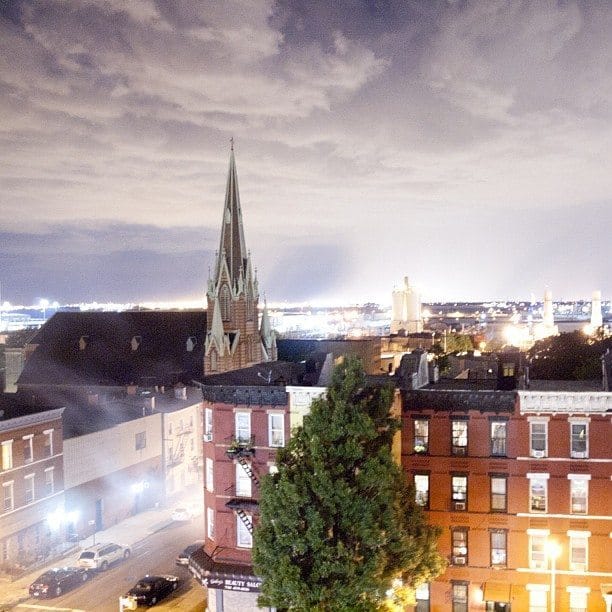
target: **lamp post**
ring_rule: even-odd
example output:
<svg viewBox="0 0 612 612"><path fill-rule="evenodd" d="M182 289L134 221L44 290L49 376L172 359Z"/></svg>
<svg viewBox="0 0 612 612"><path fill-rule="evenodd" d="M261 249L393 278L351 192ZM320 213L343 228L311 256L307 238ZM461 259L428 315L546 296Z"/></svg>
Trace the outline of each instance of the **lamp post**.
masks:
<svg viewBox="0 0 612 612"><path fill-rule="evenodd" d="M562 551L558 543L554 540L547 540L546 547L547 553L550 560L551 567L550 580L550 612L556 612L556 561Z"/></svg>

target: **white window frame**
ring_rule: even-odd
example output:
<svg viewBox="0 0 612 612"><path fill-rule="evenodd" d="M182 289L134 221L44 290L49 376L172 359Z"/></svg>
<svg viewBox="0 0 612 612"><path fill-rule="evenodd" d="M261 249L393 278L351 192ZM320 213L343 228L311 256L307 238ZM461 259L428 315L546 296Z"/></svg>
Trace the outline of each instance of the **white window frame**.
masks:
<svg viewBox="0 0 612 612"><path fill-rule="evenodd" d="M532 584L528 584L527 588L529 595L529 605L528 612L548 612L548 608L549 604L548 600L549 594L549 585Z"/></svg>
<svg viewBox="0 0 612 612"><path fill-rule="evenodd" d="M48 453L45 457L52 457L54 454L53 435L54 429L44 430L43 433L46 437L44 447L49 449Z"/></svg>
<svg viewBox="0 0 612 612"><path fill-rule="evenodd" d="M469 423L467 419L451 419L451 455L456 456L467 456L469 428Z"/></svg>
<svg viewBox="0 0 612 612"><path fill-rule="evenodd" d="M215 538L215 512L214 508L207 507L207 514L206 512L207 520L207 537L212 540L216 539Z"/></svg>
<svg viewBox="0 0 612 612"><path fill-rule="evenodd" d="M268 412L268 432L269 446L273 448L285 447L285 414L282 412ZM280 418L280 428L276 422L274 421Z"/></svg>
<svg viewBox="0 0 612 612"><path fill-rule="evenodd" d="M527 476L529 480L529 512L537 514L546 514L548 511L548 485L549 473L528 473ZM537 496L534 495L534 487L535 483L539 483L543 488L544 508L534 508L534 504Z"/></svg>
<svg viewBox="0 0 612 612"><path fill-rule="evenodd" d="M508 530L502 528L500 529L496 528L494 529L490 529L489 533L490 545L490 559L491 567L507 567L508 547ZM503 536L503 547L494 547L494 536Z"/></svg>
<svg viewBox="0 0 612 612"><path fill-rule="evenodd" d="M212 408L204 408L204 431L205 439L209 441L212 440L213 428L213 412Z"/></svg>
<svg viewBox="0 0 612 612"><path fill-rule="evenodd" d="M54 479L54 467L44 469L45 485L45 495L48 496L55 494Z"/></svg>
<svg viewBox="0 0 612 612"><path fill-rule="evenodd" d="M573 514L584 515L588 514L589 481L592 476L589 474L568 474L567 478L570 480L570 513ZM584 510L580 510L577 504L573 503L575 499L580 499L576 494L576 490L580 487L584 487L585 491L584 500Z"/></svg>
<svg viewBox="0 0 612 612"><path fill-rule="evenodd" d="M1 467L3 471L5 471L13 468L14 463L13 454L13 439L9 440L2 441L2 463Z"/></svg>
<svg viewBox="0 0 612 612"><path fill-rule="evenodd" d="M33 433L22 437L24 444L23 450L24 464L29 464L34 461L33 446ZM26 447L28 449L29 457L30 458L26 458Z"/></svg>
<svg viewBox="0 0 612 612"><path fill-rule="evenodd" d="M415 502L419 505L425 508L429 507L430 478L429 473L414 473L415 498Z"/></svg>
<svg viewBox="0 0 612 612"><path fill-rule="evenodd" d="M507 457L508 427L508 421L500 419L490 421L490 440L491 456L498 457ZM498 428L503 432L503 436L496 435ZM502 445L504 449L495 448Z"/></svg>
<svg viewBox="0 0 612 612"><path fill-rule="evenodd" d="M504 513L508 511L508 475L491 475L490 480L491 493L490 496L490 511L493 512ZM496 489L496 485L500 485L503 481L503 493ZM495 507L495 502L499 502L503 498L503 507Z"/></svg>
<svg viewBox="0 0 612 612"><path fill-rule="evenodd" d="M589 457L589 420L582 418L568 418L570 434L570 454L571 458L582 459ZM573 433L574 426L584 426L585 438L584 443L585 447L584 450L574 450L574 431Z"/></svg>
<svg viewBox="0 0 612 612"><path fill-rule="evenodd" d="M588 531L576 531L572 530L567 532L567 536L569 537L569 569L573 572L584 572L588 571L589 551L589 539L592 533ZM576 556L583 550L584 552L584 561L576 560Z"/></svg>
<svg viewBox="0 0 612 612"><path fill-rule="evenodd" d="M528 555L529 567L532 569L546 569L548 565L547 543L550 532L548 529L528 529L527 533L529 537L529 546Z"/></svg>
<svg viewBox="0 0 612 612"><path fill-rule="evenodd" d="M14 481L9 481L2 484L3 495L2 506L2 512L8 512L15 510L14 485ZM10 500L10 503L7 508L6 500ZM7 495L7 491L10 493Z"/></svg>
<svg viewBox="0 0 612 612"><path fill-rule="evenodd" d="M529 425L529 456L538 458L548 457L548 426L549 418L537 417L531 417L528 419ZM543 432L537 432L538 438L543 434L544 440L544 448L534 448L534 429L540 426L543 430Z"/></svg>
<svg viewBox="0 0 612 612"><path fill-rule="evenodd" d="M237 547L242 548L252 548L252 535L243 521L240 516L236 516L236 527L237 531L236 540ZM252 525L252 515L245 513L246 517L250 520Z"/></svg>
<svg viewBox="0 0 612 612"><path fill-rule="evenodd" d="M413 421L413 435L414 433L413 448L414 452L424 454L429 452L429 419L415 418Z"/></svg>
<svg viewBox="0 0 612 612"><path fill-rule="evenodd" d="M241 497L246 497L250 498L252 495L252 481L250 477L240 462L236 462L235 466L236 490L236 496Z"/></svg>
<svg viewBox="0 0 612 612"><path fill-rule="evenodd" d="M238 442L249 443L251 439L251 412L245 411L235 411L235 438Z"/></svg>
<svg viewBox="0 0 612 612"><path fill-rule="evenodd" d="M31 473L24 476L24 504L26 505L30 504L34 502L36 498L35 485L35 474ZM28 500L28 494L29 490L31 493L31 499Z"/></svg>
<svg viewBox="0 0 612 612"><path fill-rule="evenodd" d="M588 612L588 598L590 591L590 587L568 586L566 590L569 596L569 610L572 612Z"/></svg>
<svg viewBox="0 0 612 612"><path fill-rule="evenodd" d="M214 492L214 463L212 459L206 456L205 461L205 469L206 481L205 485L207 490L210 492Z"/></svg>

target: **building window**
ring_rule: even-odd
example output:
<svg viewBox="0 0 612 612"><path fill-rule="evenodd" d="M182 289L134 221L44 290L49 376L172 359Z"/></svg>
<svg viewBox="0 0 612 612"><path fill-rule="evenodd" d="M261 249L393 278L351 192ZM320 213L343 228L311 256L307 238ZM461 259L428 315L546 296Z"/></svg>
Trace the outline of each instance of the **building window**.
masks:
<svg viewBox="0 0 612 612"><path fill-rule="evenodd" d="M29 474L24 477L24 503L29 504L33 502L35 497L34 484L34 474Z"/></svg>
<svg viewBox="0 0 612 612"><path fill-rule="evenodd" d="M236 483L236 495L242 497L251 497L252 493L252 481L249 475L246 470L241 463L237 462L235 467Z"/></svg>
<svg viewBox="0 0 612 612"><path fill-rule="evenodd" d="M513 363L504 363L502 367L503 377L513 377L515 374L515 364Z"/></svg>
<svg viewBox="0 0 612 612"><path fill-rule="evenodd" d="M414 419L414 452L420 454L424 454L428 452L428 441L429 421L426 419Z"/></svg>
<svg viewBox="0 0 612 612"><path fill-rule="evenodd" d="M507 475L491 475L490 479L491 495L491 512L507 512Z"/></svg>
<svg viewBox="0 0 612 612"><path fill-rule="evenodd" d="M204 413L204 437L205 441L211 441L213 432L213 412L211 408L205 408Z"/></svg>
<svg viewBox="0 0 612 612"><path fill-rule="evenodd" d="M545 569L547 566L547 560L546 545L548 537L548 530L528 530L529 538L529 567L535 569Z"/></svg>
<svg viewBox="0 0 612 612"><path fill-rule="evenodd" d="M492 421L490 425L491 429L491 455L496 456L506 456L507 422L505 421Z"/></svg>
<svg viewBox="0 0 612 612"><path fill-rule="evenodd" d="M544 513L547 512L547 488L548 474L528 474L529 482L530 506L530 512Z"/></svg>
<svg viewBox="0 0 612 612"><path fill-rule="evenodd" d="M33 460L33 435L23 436L23 455L24 463L31 463Z"/></svg>
<svg viewBox="0 0 612 612"><path fill-rule="evenodd" d="M13 468L13 451L12 447L13 443L13 440L7 440L2 442L2 470L7 470Z"/></svg>
<svg viewBox="0 0 612 612"><path fill-rule="evenodd" d="M452 447L451 452L453 456L466 456L467 452L468 438L468 420L452 420Z"/></svg>
<svg viewBox="0 0 612 612"><path fill-rule="evenodd" d="M491 560L491 565L494 567L505 567L507 564L507 530L503 529L492 529L490 532Z"/></svg>
<svg viewBox="0 0 612 612"><path fill-rule="evenodd" d="M468 529L464 527L455 527L451 529L452 539L452 565L467 565L468 553Z"/></svg>
<svg viewBox="0 0 612 612"><path fill-rule="evenodd" d="M530 456L538 458L547 457L547 421L537 420L532 420L530 423Z"/></svg>
<svg viewBox="0 0 612 612"><path fill-rule="evenodd" d="M569 540L570 558L569 557L570 565L569 569L572 571L584 572L588 570L588 537L590 536L590 532L568 531Z"/></svg>
<svg viewBox="0 0 612 612"><path fill-rule="evenodd" d="M43 432L44 436L44 457L49 457L53 456L53 430L52 429Z"/></svg>
<svg viewBox="0 0 612 612"><path fill-rule="evenodd" d="M430 587L429 583L424 583L416 587L415 592L416 605L415 606L414 612L430 612Z"/></svg>
<svg viewBox="0 0 612 612"><path fill-rule="evenodd" d="M543 589L535 589L529 590L529 612L548 612L548 596L547 590Z"/></svg>
<svg viewBox="0 0 612 612"><path fill-rule="evenodd" d="M237 524L237 546L244 548L252 548L252 535L250 530L245 523L241 516L236 516ZM252 524L252 517L248 514L244 513L244 519L248 521L250 526Z"/></svg>
<svg viewBox="0 0 612 612"><path fill-rule="evenodd" d="M414 474L415 494L415 500L417 504L427 509L429 508L429 474Z"/></svg>
<svg viewBox="0 0 612 612"><path fill-rule="evenodd" d="M253 319L253 297L250 291L246 291L246 316L248 321L254 320Z"/></svg>
<svg viewBox="0 0 612 612"><path fill-rule="evenodd" d="M570 512L573 514L587 514L588 510L588 478L583 475L573 475L571 474L567 476L570 481Z"/></svg>
<svg viewBox="0 0 612 612"><path fill-rule="evenodd" d="M12 480L11 482L3 483L3 508L4 512L8 512L14 510L14 484Z"/></svg>
<svg viewBox="0 0 612 612"><path fill-rule="evenodd" d="M214 492L214 481L213 460L207 457L205 460L205 477L206 481L205 483L206 489L210 492Z"/></svg>
<svg viewBox="0 0 612 612"><path fill-rule="evenodd" d="M588 608L588 587L567 587L569 594L569 612L587 612Z"/></svg>
<svg viewBox="0 0 612 612"><path fill-rule="evenodd" d="M209 539L214 539L215 535L215 510L212 508L207 508L207 535Z"/></svg>
<svg viewBox="0 0 612 612"><path fill-rule="evenodd" d="M223 321L229 321L231 312L230 301L230 291L228 286L225 283L220 290L220 301L221 317Z"/></svg>
<svg viewBox="0 0 612 612"><path fill-rule="evenodd" d="M452 582L452 612L468 612L468 583L464 582Z"/></svg>
<svg viewBox="0 0 612 612"><path fill-rule="evenodd" d="M44 473L45 477L45 495L48 496L52 495L54 492L54 468L47 468Z"/></svg>
<svg viewBox="0 0 612 612"><path fill-rule="evenodd" d="M218 358L217 353L215 349L212 349L210 353L211 372L212 371L217 371L218 369Z"/></svg>
<svg viewBox="0 0 612 612"><path fill-rule="evenodd" d="M238 442L246 443L250 442L251 436L251 412L235 412L235 437Z"/></svg>
<svg viewBox="0 0 612 612"><path fill-rule="evenodd" d="M142 450L146 448L146 432L144 431L142 432L137 432L135 435L135 450Z"/></svg>
<svg viewBox="0 0 612 612"><path fill-rule="evenodd" d="M193 351L197 345L197 338L193 336L191 336L187 338L186 343L186 351L189 352L193 352Z"/></svg>
<svg viewBox="0 0 612 612"><path fill-rule="evenodd" d="M270 413L268 415L269 445L272 447L283 447L285 443L284 420L284 413Z"/></svg>
<svg viewBox="0 0 612 612"><path fill-rule="evenodd" d="M452 507L451 509L457 511L465 511L467 508L467 475L453 475L451 482L452 489L451 493Z"/></svg>
<svg viewBox="0 0 612 612"><path fill-rule="evenodd" d="M570 423L571 439L571 458L588 458L588 424L585 420L580 422L572 421Z"/></svg>

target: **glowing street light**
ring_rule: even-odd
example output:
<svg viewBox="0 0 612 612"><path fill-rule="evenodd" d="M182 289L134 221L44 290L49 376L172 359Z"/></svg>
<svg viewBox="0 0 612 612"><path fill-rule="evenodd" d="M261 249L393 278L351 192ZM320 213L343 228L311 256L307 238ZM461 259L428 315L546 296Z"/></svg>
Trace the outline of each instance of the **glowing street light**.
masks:
<svg viewBox="0 0 612 612"><path fill-rule="evenodd" d="M556 581L555 583L556 575L556 561L561 553L561 546L554 540L548 540L546 543L546 549L547 555L550 560L551 567L550 590L551 588L550 599L550 612L556 612Z"/></svg>

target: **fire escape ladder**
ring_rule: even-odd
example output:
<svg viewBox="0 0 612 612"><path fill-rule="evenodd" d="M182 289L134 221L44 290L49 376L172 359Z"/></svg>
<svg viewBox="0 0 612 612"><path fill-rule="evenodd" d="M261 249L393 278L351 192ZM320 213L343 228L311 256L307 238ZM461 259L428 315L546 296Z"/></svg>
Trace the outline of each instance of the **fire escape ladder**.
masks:
<svg viewBox="0 0 612 612"><path fill-rule="evenodd" d="M253 525L249 517L242 508L237 508L235 511L242 521L247 528L250 533L253 534Z"/></svg>
<svg viewBox="0 0 612 612"><path fill-rule="evenodd" d="M254 483L258 486L260 482L257 476L251 466L249 462L243 456L237 456L237 460L240 464L244 470Z"/></svg>

